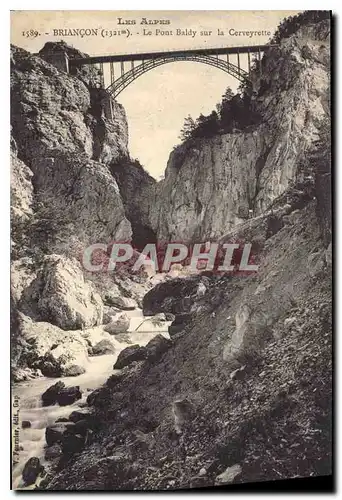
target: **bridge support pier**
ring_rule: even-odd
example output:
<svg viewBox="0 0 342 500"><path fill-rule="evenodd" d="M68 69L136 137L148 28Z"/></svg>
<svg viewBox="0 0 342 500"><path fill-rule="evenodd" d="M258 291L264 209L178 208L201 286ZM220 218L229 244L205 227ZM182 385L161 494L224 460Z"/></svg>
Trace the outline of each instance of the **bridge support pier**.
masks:
<svg viewBox="0 0 342 500"><path fill-rule="evenodd" d="M58 52L55 48L54 51L49 51L41 55L42 58L47 62L51 64L57 68L59 70L64 72L69 73L69 58L66 52L62 49L58 50Z"/></svg>

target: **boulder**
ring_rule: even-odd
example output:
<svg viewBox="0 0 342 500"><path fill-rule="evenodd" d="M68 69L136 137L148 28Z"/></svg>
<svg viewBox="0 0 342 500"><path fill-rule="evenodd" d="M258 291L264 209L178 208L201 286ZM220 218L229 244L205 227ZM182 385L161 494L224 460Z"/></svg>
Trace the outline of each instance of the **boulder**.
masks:
<svg viewBox="0 0 342 500"><path fill-rule="evenodd" d="M78 376L85 373L86 371L84 367L75 364L71 364L73 365L68 366L63 369L63 375L66 376Z"/></svg>
<svg viewBox="0 0 342 500"><path fill-rule="evenodd" d="M215 481L215 485L222 485L232 483L237 476L241 474L242 470L241 466L239 464L235 464L235 465L229 467L222 473L216 477Z"/></svg>
<svg viewBox="0 0 342 500"><path fill-rule="evenodd" d="M113 335L121 333L125 333L129 328L130 322L130 320L126 314L122 314L116 319L114 319L104 327L104 330L110 334Z"/></svg>
<svg viewBox="0 0 342 500"><path fill-rule="evenodd" d="M124 297L121 295L119 295L115 292L108 292L105 294L104 303L108 306L112 306L116 307L121 310L133 310L137 308L137 304L135 300L131 298Z"/></svg>
<svg viewBox="0 0 342 500"><path fill-rule="evenodd" d="M60 377L64 375L85 373L82 371L88 366L88 344L81 331L70 331L66 332L58 327L46 322L36 322L24 314L19 313L20 323L20 336L25 340L22 358L29 367L36 370L39 369L44 376L51 377Z"/></svg>
<svg viewBox="0 0 342 500"><path fill-rule="evenodd" d="M120 369L131 364L132 362L137 361L141 361L146 359L147 353L146 347L142 347L137 344L130 346L121 351L118 357L116 362L113 367L115 369Z"/></svg>
<svg viewBox="0 0 342 500"><path fill-rule="evenodd" d="M72 423L59 423L51 426L48 426L45 431L45 439L48 446L52 446L56 443L58 443L62 442L63 436L65 432L69 430L70 432L71 427L75 425Z"/></svg>
<svg viewBox="0 0 342 500"><path fill-rule="evenodd" d="M110 340L104 339L103 339L94 346L92 350L93 355L97 356L98 355L112 354L116 351L114 346Z"/></svg>
<svg viewBox="0 0 342 500"><path fill-rule="evenodd" d="M176 325L170 325L168 328L168 332L171 338L175 335L182 331L183 331L186 326L186 324L180 324Z"/></svg>
<svg viewBox="0 0 342 500"><path fill-rule="evenodd" d="M65 384L61 381L60 381L55 384L51 386L43 393L41 397L43 406L49 406L54 405L57 401L57 397L60 391L64 389L65 388Z"/></svg>
<svg viewBox="0 0 342 500"><path fill-rule="evenodd" d="M113 319L120 311L119 309L109 306L104 305L103 312L103 324L105 324L110 323Z"/></svg>
<svg viewBox="0 0 342 500"><path fill-rule="evenodd" d="M154 315L161 312L167 313L178 314L188 312L193 302L198 299L198 291L200 284L207 289L210 283L210 279L204 276L195 275L184 278L174 278L158 284L143 297L143 313L145 316Z"/></svg>
<svg viewBox="0 0 342 500"><path fill-rule="evenodd" d="M23 420L22 423L22 428L25 429L30 428L31 426L31 422L27 420Z"/></svg>
<svg viewBox="0 0 342 500"><path fill-rule="evenodd" d="M82 398L82 393L80 390L79 386L74 386L76 387L69 387L61 390L57 395L57 401L60 406L65 406L69 405Z"/></svg>
<svg viewBox="0 0 342 500"><path fill-rule="evenodd" d="M22 475L23 480L26 486L28 486L35 483L36 480L38 476L43 469L42 465L40 464L40 460L36 457L31 457L26 463L23 470Z"/></svg>
<svg viewBox="0 0 342 500"><path fill-rule="evenodd" d="M154 361L160 358L172 345L172 341L166 338L162 334L158 334L148 342L149 343L145 346L146 352L146 356L148 360Z"/></svg>
<svg viewBox="0 0 342 500"><path fill-rule="evenodd" d="M92 284L84 280L83 273L79 263L75 258L70 259L64 256L52 254L45 257L42 269L38 275L37 280L39 281L40 289L38 301L38 310L41 320L50 322L64 330L72 330L88 328L102 323L103 309L103 304L100 296L95 291Z"/></svg>
<svg viewBox="0 0 342 500"><path fill-rule="evenodd" d="M50 461L48 460L53 460L60 457L62 454L62 448L60 444L56 443L46 448L44 458L45 456L45 460Z"/></svg>

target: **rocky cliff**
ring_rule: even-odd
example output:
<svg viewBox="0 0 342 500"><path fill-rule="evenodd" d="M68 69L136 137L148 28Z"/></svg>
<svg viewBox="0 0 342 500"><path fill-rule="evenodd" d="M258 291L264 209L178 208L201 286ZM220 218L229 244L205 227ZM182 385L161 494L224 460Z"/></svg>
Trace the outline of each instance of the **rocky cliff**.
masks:
<svg viewBox="0 0 342 500"><path fill-rule="evenodd" d="M166 171L165 179L156 185L154 199L150 213L151 226L160 239L191 241L203 241L217 238L248 218L250 210L255 215L260 214L301 175L300 163L317 139L320 125L329 112L329 21L323 21L316 25L302 27L295 35L281 41L279 46L269 51L262 61L263 72L261 80L256 77L254 84L254 107L263 119L259 125L229 134L218 135L211 138L190 140L176 148L170 156Z"/></svg>
<svg viewBox="0 0 342 500"><path fill-rule="evenodd" d="M71 224L63 239L77 236L81 244L113 239L131 239L131 226L126 218L118 187L109 169L108 164L128 155L127 148L127 125L125 115L121 106L113 101L115 121L106 119L101 102L101 90L89 87L79 78L60 71L39 57L13 47L11 54L11 113L12 135L16 145L18 158L30 169L37 202L45 207L49 207L53 218L63 215L64 225ZM13 170L13 183L17 172ZM77 222L78 228L70 227Z"/></svg>
<svg viewBox="0 0 342 500"><path fill-rule="evenodd" d="M109 102L114 112L113 116L107 117L108 98L98 86L99 74L97 69L83 69L72 75L59 69L47 61L54 50L63 50L72 58L83 54L63 43L45 45L39 54L33 55L17 47L11 47L11 187L12 261L11 266L12 308L17 321L12 333L14 341L12 359L15 379L42 373L54 376L67 373L69 364L80 365L79 345L84 352L81 365L74 372L83 373L88 354L80 330L101 324L103 320L103 304L100 294L103 290L93 278L93 283L84 279L80 262L83 251L90 243L131 240L132 231L116 181L110 170L110 164L128 158L127 142L128 136L126 117L122 106L113 101ZM69 354L67 364L61 352L50 349L57 345L64 345ZM107 288L114 287L113 279L107 277Z"/></svg>

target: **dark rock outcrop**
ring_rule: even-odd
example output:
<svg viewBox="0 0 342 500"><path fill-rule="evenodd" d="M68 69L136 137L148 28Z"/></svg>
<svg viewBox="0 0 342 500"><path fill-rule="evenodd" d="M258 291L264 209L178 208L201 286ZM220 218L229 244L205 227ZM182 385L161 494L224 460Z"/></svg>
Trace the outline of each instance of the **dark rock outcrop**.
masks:
<svg viewBox="0 0 342 500"><path fill-rule="evenodd" d="M146 349L146 359L152 362L160 359L160 358L172 345L171 341L160 334L151 339L145 347Z"/></svg>
<svg viewBox="0 0 342 500"><path fill-rule="evenodd" d="M113 367L115 369L121 369L127 366L136 361L141 361L145 359L147 355L147 351L145 347L142 347L137 344L130 346L121 351Z"/></svg>
<svg viewBox="0 0 342 500"><path fill-rule="evenodd" d="M177 314L188 312L195 301L198 298L197 293L199 285L202 284L207 288L211 283L208 277L195 275L189 277L172 279L161 283L157 285L144 296L143 301L143 315L153 315L161 312Z"/></svg>
<svg viewBox="0 0 342 500"><path fill-rule="evenodd" d="M43 469L42 465L40 464L40 460L36 457L31 457L26 463L23 470L22 477L25 484L27 486L34 484L38 476Z"/></svg>
<svg viewBox="0 0 342 500"><path fill-rule="evenodd" d="M63 382L59 381L45 391L42 396L42 400L43 406L49 406L57 403L61 406L65 406L71 404L82 397L82 394L78 386L72 387L66 387Z"/></svg>
<svg viewBox="0 0 342 500"><path fill-rule="evenodd" d="M61 390L57 395L57 403L61 406L66 406L71 404L78 400L82 398L82 393L79 388L79 386L74 386L76 387L69 387Z"/></svg>
<svg viewBox="0 0 342 500"><path fill-rule="evenodd" d="M70 432L70 429L75 425L72 423L58 423L60 424L55 424L46 428L45 435L46 442L48 446L52 446L56 443L60 443L63 441L63 437L66 432Z"/></svg>
<svg viewBox="0 0 342 500"><path fill-rule="evenodd" d="M43 393L41 397L43 406L47 406L54 405L57 401L58 394L65 388L65 383L60 381L50 387Z"/></svg>

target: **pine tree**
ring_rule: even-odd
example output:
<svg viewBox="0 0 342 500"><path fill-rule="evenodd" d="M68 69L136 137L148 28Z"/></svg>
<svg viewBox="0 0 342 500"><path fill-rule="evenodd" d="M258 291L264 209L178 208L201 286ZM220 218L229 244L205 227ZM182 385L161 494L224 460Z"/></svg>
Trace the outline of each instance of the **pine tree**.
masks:
<svg viewBox="0 0 342 500"><path fill-rule="evenodd" d="M196 128L196 124L192 117L189 115L185 118L183 127L181 130L180 135L179 137L181 141L185 141L189 139L193 136L193 133Z"/></svg>

